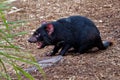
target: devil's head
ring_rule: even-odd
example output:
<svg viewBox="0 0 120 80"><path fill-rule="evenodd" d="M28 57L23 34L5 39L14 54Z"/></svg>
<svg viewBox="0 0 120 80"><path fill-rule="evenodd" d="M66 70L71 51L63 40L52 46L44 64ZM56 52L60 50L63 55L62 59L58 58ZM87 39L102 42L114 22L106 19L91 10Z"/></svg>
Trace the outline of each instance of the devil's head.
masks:
<svg viewBox="0 0 120 80"><path fill-rule="evenodd" d="M50 23L44 23L46 24L42 24L42 26L38 28L28 40L28 42L32 43L36 43L37 44L37 48L40 48L38 49L43 48L47 45L50 45L52 42L51 38L51 34L54 32L54 28L52 24Z"/></svg>

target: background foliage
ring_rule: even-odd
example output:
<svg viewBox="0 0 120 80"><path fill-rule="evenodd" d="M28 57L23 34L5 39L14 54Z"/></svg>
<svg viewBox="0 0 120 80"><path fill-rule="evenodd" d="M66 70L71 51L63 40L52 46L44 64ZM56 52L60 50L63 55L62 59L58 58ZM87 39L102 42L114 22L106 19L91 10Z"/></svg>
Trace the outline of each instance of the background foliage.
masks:
<svg viewBox="0 0 120 80"><path fill-rule="evenodd" d="M17 32L17 33L14 32L15 28L20 27L21 23L21 20L19 24L19 21L13 22L11 22L7 21L6 17L5 12L10 9L10 6L7 5L9 5L11 1L10 2L8 1L2 0L0 3L0 79L5 79L10 80L14 79L11 77L11 73L14 74L18 75L17 76L16 78L19 80L21 80L23 76L22 75L22 74L27 78L30 80L34 80L33 76L32 76L28 73L21 67L20 67L21 65L26 63L29 64L36 65L39 69L39 70L43 75L44 77L44 73L43 71L36 62L35 58L33 57L31 56L33 55L27 54L29 53L25 51L17 45L15 45L15 40L14 38L18 36L20 36L26 34L26 32L25 31L21 32Z"/></svg>

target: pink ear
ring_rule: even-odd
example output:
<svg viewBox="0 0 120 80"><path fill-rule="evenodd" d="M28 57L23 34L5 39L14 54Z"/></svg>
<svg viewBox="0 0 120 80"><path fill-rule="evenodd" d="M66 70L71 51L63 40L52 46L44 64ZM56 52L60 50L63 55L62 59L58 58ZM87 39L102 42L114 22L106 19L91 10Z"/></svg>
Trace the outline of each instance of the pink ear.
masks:
<svg viewBox="0 0 120 80"><path fill-rule="evenodd" d="M54 32L54 28L52 24L48 24L46 28L46 30L47 30L49 35L50 35Z"/></svg>

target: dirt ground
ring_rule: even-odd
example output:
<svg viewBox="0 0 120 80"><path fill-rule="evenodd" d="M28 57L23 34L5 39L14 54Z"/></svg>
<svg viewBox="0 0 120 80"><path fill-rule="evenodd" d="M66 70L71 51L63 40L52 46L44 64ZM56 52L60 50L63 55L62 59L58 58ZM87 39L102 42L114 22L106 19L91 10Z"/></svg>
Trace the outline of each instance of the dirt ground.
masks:
<svg viewBox="0 0 120 80"><path fill-rule="evenodd" d="M17 39L17 44L24 48L25 49L31 52L38 60L44 57L46 57L45 54L49 52L52 48L52 46L50 46L40 50L36 49L36 45L28 43L27 40L33 31L40 25L41 21L52 21L60 18L69 16L74 15L79 15L87 17L94 21L101 33L101 36L103 40L108 40L113 42L113 46L109 47L107 50L95 52L93 53L88 53L76 55L73 53L68 53L61 62L54 66L46 68L43 70L45 71L47 80L120 80L120 0L18 0L11 5L14 6L21 10L17 12L9 14L7 14L7 17L9 21L23 20L28 21L27 23L23 24L20 28L16 29L16 32L21 31L26 31L29 33L23 36L19 36ZM37 80L44 80L39 72L33 72L32 74L35 78Z"/></svg>

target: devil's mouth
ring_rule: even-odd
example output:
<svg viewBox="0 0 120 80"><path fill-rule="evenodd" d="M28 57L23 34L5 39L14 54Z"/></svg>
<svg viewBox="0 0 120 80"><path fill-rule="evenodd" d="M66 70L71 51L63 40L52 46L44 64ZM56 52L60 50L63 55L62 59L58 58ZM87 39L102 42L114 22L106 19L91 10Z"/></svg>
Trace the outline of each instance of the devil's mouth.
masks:
<svg viewBox="0 0 120 80"><path fill-rule="evenodd" d="M44 47L45 45L44 46L43 42L36 42L37 46L37 49L40 49Z"/></svg>

